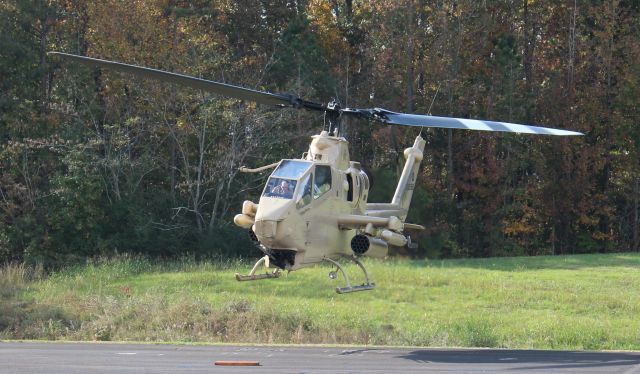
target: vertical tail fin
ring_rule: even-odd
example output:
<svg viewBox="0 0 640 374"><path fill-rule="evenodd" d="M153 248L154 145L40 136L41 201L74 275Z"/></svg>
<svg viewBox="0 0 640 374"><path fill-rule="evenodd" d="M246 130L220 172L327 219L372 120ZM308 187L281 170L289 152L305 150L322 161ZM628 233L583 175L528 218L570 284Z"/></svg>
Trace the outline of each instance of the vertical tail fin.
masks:
<svg viewBox="0 0 640 374"><path fill-rule="evenodd" d="M406 161L391 203L392 205L396 205L402 209L402 214L398 217L404 222L407 216L420 166L423 156L423 152L426 142L420 135L415 138L414 145L410 148L405 149L404 156Z"/></svg>

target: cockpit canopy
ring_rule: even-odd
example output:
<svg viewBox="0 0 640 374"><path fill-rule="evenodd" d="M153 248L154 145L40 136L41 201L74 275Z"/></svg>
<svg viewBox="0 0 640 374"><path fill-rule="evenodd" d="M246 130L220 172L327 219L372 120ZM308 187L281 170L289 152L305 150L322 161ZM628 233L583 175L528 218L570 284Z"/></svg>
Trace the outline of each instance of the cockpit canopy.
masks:
<svg viewBox="0 0 640 374"><path fill-rule="evenodd" d="M286 199L292 199L298 180L312 167L313 163L308 161L298 160L282 160L280 164L271 175L262 196Z"/></svg>
<svg viewBox="0 0 640 374"><path fill-rule="evenodd" d="M315 165L315 168L313 162L300 160L283 160L270 176L262 196L291 200L295 195L296 207L302 208L314 200L318 199L331 189L332 183L331 167L328 165Z"/></svg>

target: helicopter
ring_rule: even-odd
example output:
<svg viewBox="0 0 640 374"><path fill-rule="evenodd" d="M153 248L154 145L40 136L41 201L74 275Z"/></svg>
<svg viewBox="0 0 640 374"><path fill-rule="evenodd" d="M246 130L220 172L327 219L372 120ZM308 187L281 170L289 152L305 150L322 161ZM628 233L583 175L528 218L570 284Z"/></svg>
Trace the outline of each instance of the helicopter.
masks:
<svg viewBox="0 0 640 374"><path fill-rule="evenodd" d="M241 212L232 219L236 225L246 230L263 254L247 275L235 274L237 281L250 281L280 277L283 271L292 271L326 262L336 268L329 273L330 279L336 279L339 270L346 285L335 288L338 294L369 290L376 288L360 258L364 256L386 258L390 247L416 247L407 231L426 229L422 225L406 222L416 180L419 174L426 140L421 130L413 145L404 150L404 166L391 201L374 203L368 201L370 182L369 176L359 163L350 159L348 145L343 133L343 118L356 118L391 125L412 126L422 128L440 128L562 136L584 135L579 132L560 129L483 120L400 113L381 108L342 108L335 100L326 104L312 102L290 94L272 93L150 68L59 52L48 52L49 55L95 67L108 69L186 86L226 96L279 108L292 108L323 112L325 117L322 132L313 136L307 152L300 158L284 159L276 163L252 169L241 167L242 172L257 173L273 169L257 202L243 201ZM340 261L345 259L352 261L363 271L364 283L354 286ZM257 273L260 266L266 267L266 273Z"/></svg>

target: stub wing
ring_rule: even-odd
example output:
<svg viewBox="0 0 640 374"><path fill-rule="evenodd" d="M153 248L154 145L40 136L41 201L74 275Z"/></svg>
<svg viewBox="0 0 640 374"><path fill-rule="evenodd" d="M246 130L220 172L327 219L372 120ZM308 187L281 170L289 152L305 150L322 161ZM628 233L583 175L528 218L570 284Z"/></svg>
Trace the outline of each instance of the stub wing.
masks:
<svg viewBox="0 0 640 374"><path fill-rule="evenodd" d="M387 228L396 231L401 232L405 229L418 230L424 230L425 226L402 222L400 219L394 216L386 217L380 217L364 215L340 215L338 218L338 226L345 229L364 229L369 225L374 228Z"/></svg>

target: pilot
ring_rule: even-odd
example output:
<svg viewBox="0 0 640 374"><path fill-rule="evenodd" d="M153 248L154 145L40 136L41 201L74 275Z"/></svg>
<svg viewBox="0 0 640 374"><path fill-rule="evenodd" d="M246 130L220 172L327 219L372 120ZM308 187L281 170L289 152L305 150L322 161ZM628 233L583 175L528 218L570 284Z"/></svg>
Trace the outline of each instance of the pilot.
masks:
<svg viewBox="0 0 640 374"><path fill-rule="evenodd" d="M289 187L289 185L287 181L283 180L280 184L274 187L271 192L275 194L281 195L288 198L292 197L293 193Z"/></svg>
<svg viewBox="0 0 640 374"><path fill-rule="evenodd" d="M325 194L331 187L331 178L330 169L327 167L318 167L316 170L314 188L314 198L317 198Z"/></svg>

